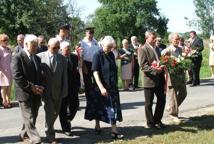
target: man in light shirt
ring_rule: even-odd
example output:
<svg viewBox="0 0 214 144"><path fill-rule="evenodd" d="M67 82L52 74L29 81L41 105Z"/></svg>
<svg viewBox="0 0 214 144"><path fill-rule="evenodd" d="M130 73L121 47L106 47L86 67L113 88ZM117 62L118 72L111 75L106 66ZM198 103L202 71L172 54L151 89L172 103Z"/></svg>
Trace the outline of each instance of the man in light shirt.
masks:
<svg viewBox="0 0 214 144"><path fill-rule="evenodd" d="M82 51L83 57L82 55L83 61L83 75L85 86L85 92L86 98L87 100L90 91L92 87L92 70L91 72L92 60L94 55L100 48L98 44L97 40L94 39L94 27L86 27L85 30L85 37L80 42L80 46L82 47Z"/></svg>

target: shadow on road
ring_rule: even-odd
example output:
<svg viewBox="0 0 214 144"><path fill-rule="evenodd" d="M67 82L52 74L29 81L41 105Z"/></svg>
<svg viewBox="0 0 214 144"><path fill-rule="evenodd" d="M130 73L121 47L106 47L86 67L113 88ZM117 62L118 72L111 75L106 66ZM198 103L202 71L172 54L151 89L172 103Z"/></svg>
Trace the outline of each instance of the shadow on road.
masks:
<svg viewBox="0 0 214 144"><path fill-rule="evenodd" d="M124 134L125 138L124 140L132 140L138 137L150 137L150 138L156 135L160 135L167 134L178 131L183 132L197 133L198 131L205 130L213 130L214 128L213 121L214 117L213 113L209 115L205 115L194 117L190 117L189 120L179 125L168 125L168 127L164 129L160 130L148 129L142 126L130 126L120 127L119 129L122 134ZM72 132L72 136L68 137L69 136L63 136L62 131L58 130L55 132L60 133L61 133L58 137L60 138L57 138L58 142L64 144L83 144L88 143L86 144L101 143L109 143L113 141L111 138L111 128L109 127L102 128L102 132L100 135L96 135L94 131L94 129L81 127L73 127ZM18 143L17 140L18 140L18 136L7 136L5 137L0 137L0 143ZM46 139L43 136L42 140Z"/></svg>

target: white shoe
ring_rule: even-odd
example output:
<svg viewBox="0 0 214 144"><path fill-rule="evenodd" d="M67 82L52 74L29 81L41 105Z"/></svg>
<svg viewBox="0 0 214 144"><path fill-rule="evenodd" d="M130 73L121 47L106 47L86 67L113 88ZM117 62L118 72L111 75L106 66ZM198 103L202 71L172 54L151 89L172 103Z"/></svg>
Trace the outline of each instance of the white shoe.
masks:
<svg viewBox="0 0 214 144"><path fill-rule="evenodd" d="M179 124L180 122L181 124L181 121L177 116L169 115L170 117L174 122Z"/></svg>

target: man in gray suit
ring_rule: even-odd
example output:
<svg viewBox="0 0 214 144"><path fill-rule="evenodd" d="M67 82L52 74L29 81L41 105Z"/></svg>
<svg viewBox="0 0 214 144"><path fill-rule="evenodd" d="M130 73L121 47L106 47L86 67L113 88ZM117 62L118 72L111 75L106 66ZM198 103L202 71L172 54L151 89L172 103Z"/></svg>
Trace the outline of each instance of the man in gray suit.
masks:
<svg viewBox="0 0 214 144"><path fill-rule="evenodd" d="M158 53L156 53L160 51L156 51L155 46L156 40L156 36L155 32L147 31L145 35L146 39L146 43L138 49L138 61L142 71L144 72L144 85L145 105L145 111L147 123L148 128L163 128L165 127L161 121L163 115L165 104L165 99L166 97L164 93L164 87L165 81L164 76L163 67L155 66L153 66L153 63L158 63L159 61ZM152 105L153 107L154 94L156 95L157 99L156 107L153 116Z"/></svg>
<svg viewBox="0 0 214 144"><path fill-rule="evenodd" d="M51 38L48 42L48 51L40 53L38 55L41 59L42 66L44 78L44 82L46 85L46 90L44 91L44 95L43 99L45 104L44 106L45 112L45 116L46 126L45 124L46 130L46 134L47 142L52 143L56 143L54 127L54 123L59 113L61 104L61 100L66 96L67 96L68 89L67 82L67 63L65 58L57 52L59 51L60 45L59 41L55 38Z"/></svg>
<svg viewBox="0 0 214 144"><path fill-rule="evenodd" d="M42 85L41 66L40 68L41 62L39 57L35 55L38 46L37 37L34 35L27 35L24 40L24 49L14 56L11 65L13 76L15 82L16 90L16 98L19 102L23 120L23 126L21 131L19 135L19 138L22 142L27 136L30 140L30 143L40 143L41 139L37 130L35 126L39 108L41 104L41 96L43 93L44 87L40 86Z"/></svg>

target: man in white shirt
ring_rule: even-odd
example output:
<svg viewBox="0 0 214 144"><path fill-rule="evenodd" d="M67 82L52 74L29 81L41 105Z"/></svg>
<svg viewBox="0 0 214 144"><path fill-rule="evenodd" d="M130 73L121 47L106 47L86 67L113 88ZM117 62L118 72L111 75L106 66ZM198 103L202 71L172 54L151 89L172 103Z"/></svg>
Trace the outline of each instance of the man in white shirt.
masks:
<svg viewBox="0 0 214 144"><path fill-rule="evenodd" d="M83 77L85 85L85 94L87 99L89 94L91 87L92 89L92 70L91 72L92 60L94 55L100 48L98 44L97 40L94 39L94 27L86 27L85 30L85 37L80 42L80 46L82 47L83 61Z"/></svg>
<svg viewBox="0 0 214 144"><path fill-rule="evenodd" d="M66 41L70 43L70 38L69 40L70 35L71 25L69 24L65 24L59 27L59 33L60 34L56 35L57 40L61 43L61 42Z"/></svg>

